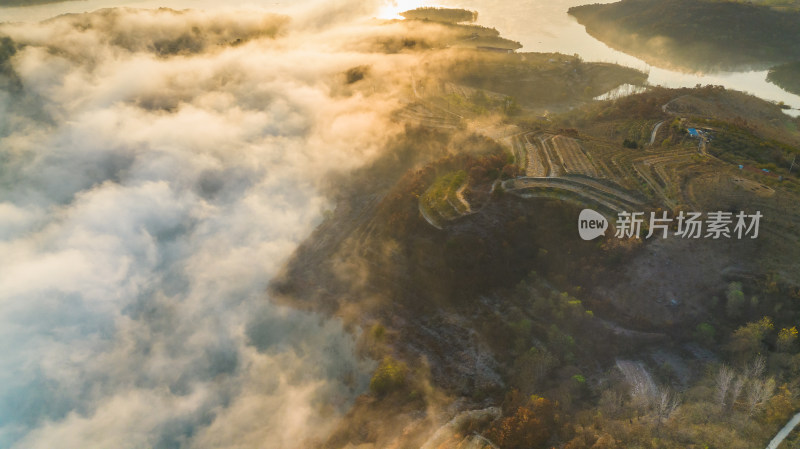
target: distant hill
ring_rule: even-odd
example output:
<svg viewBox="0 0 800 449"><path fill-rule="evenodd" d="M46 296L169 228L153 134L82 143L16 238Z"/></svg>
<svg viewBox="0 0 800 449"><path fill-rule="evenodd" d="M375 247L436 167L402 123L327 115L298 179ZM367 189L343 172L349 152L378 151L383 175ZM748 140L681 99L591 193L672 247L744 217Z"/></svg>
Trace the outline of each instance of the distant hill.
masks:
<svg viewBox="0 0 800 449"><path fill-rule="evenodd" d="M477 12L461 9L429 7L423 7L401 13L399 14L405 18L408 26L415 23L424 26L434 24L443 27L449 32L458 36L457 41L448 43L455 46L497 50L516 50L522 47L520 43L500 36L498 30L470 23L477 20ZM431 40L433 37L428 29L423 40Z"/></svg>
<svg viewBox="0 0 800 449"><path fill-rule="evenodd" d="M0 0L0 8L7 7L17 7L38 5L43 4L63 2L68 0Z"/></svg>
<svg viewBox="0 0 800 449"><path fill-rule="evenodd" d="M767 77L768 81L779 86L785 90L800 96L800 62L796 62L775 67L770 70Z"/></svg>
<svg viewBox="0 0 800 449"><path fill-rule="evenodd" d="M407 19L424 20L428 20L440 22L453 23L474 22L478 16L478 12L462 9L432 7L423 7L407 11L400 14L403 17Z"/></svg>
<svg viewBox="0 0 800 449"><path fill-rule="evenodd" d="M751 3L761 5L768 6L774 9L781 10L800 10L800 0L737 0L743 3Z"/></svg>
<svg viewBox="0 0 800 449"><path fill-rule="evenodd" d="M746 3L687 0L624 0L614 4L596 4L573 7L568 11L586 28L588 33L612 47L636 56L654 65L691 71L740 70L751 68L766 68L776 64L800 60L800 11L783 10Z"/></svg>

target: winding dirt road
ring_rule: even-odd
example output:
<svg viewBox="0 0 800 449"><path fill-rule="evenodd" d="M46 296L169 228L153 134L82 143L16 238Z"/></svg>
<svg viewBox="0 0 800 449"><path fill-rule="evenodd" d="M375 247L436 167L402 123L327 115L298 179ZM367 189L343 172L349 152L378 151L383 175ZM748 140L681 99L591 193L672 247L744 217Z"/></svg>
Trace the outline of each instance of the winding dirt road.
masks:
<svg viewBox="0 0 800 449"><path fill-rule="evenodd" d="M655 138L659 129L665 121L660 121L655 125L651 135L651 140L650 138L649 146L651 146L654 144Z"/></svg>

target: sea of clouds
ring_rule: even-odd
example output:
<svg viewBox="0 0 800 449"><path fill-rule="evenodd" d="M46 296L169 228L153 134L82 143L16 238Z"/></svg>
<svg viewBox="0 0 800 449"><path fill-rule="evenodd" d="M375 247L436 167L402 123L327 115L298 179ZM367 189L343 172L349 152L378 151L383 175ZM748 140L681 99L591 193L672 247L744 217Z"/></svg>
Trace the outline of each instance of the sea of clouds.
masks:
<svg viewBox="0 0 800 449"><path fill-rule="evenodd" d="M24 449L149 448L295 448L326 434L366 385L375 363L357 356L353 337L338 321L273 305L265 292L267 283L331 205L320 188L327 173L352 169L372 160L398 131L388 118L398 106L398 96L387 82L356 91L342 87L343 74L349 67L368 64L373 75L388 74L414 63L408 56L378 54L358 49L364 35L387 33L374 22L356 20L367 6L334 2L287 17L252 11L187 11L116 9L52 19L41 23L0 24L9 56L0 68L0 279L0 447Z"/></svg>

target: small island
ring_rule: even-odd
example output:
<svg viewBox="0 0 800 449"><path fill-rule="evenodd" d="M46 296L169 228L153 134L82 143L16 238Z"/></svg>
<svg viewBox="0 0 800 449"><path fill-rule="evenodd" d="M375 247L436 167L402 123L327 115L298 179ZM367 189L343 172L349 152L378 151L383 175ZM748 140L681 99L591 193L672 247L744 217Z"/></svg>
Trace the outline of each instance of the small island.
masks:
<svg viewBox="0 0 800 449"><path fill-rule="evenodd" d="M451 8L429 7L423 7L407 11L400 14L403 18L418 20L429 20L439 22L452 23L475 22L478 16L478 12L463 9Z"/></svg>

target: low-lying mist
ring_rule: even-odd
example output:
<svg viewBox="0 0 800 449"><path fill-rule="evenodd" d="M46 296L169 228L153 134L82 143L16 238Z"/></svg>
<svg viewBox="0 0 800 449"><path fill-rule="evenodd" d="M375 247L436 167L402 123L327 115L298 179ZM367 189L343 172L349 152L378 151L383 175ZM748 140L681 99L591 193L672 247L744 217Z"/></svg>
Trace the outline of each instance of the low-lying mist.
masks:
<svg viewBox="0 0 800 449"><path fill-rule="evenodd" d="M0 283L0 446L12 448L305 448L304 440L321 438L366 386L375 363L357 356L353 336L337 321L276 306L265 293L267 283L331 205L321 188L328 173L348 171L374 159L401 129L388 118L399 107L395 74L415 66L415 57L407 52L391 55L375 52L362 39L381 39L392 30L371 21L318 27L322 19L308 12L299 24L288 17L241 11L214 12L112 9L89 14L61 16L38 24L0 24L3 41L0 62ZM369 67L356 86L345 85L348 68ZM330 19L330 8L318 12Z"/></svg>

